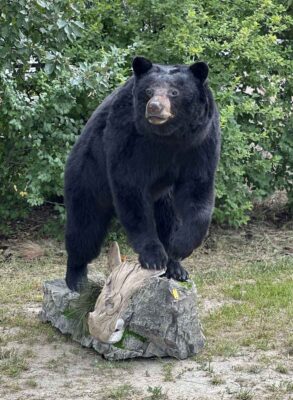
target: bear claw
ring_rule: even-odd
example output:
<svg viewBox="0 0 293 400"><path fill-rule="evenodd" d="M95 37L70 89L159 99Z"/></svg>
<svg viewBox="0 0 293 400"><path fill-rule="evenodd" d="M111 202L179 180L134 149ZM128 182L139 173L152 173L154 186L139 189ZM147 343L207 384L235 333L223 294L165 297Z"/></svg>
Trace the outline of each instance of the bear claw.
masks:
<svg viewBox="0 0 293 400"><path fill-rule="evenodd" d="M187 281L189 277L189 276L188 272L184 269L180 263L181 262L170 260L167 265L167 270L165 274L165 276L169 279L173 278L174 279L180 281Z"/></svg>

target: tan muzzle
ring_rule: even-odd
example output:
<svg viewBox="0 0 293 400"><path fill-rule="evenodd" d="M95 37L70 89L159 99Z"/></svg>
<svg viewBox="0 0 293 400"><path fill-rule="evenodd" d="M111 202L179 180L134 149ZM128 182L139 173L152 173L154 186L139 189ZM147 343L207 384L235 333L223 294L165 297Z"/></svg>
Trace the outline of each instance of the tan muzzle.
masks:
<svg viewBox="0 0 293 400"><path fill-rule="evenodd" d="M146 111L145 116L148 121L152 124L156 125L160 125L165 123L171 118L173 118L173 114L171 112L171 104L169 99L167 96L157 95L158 96L153 96L148 102L146 106Z"/></svg>

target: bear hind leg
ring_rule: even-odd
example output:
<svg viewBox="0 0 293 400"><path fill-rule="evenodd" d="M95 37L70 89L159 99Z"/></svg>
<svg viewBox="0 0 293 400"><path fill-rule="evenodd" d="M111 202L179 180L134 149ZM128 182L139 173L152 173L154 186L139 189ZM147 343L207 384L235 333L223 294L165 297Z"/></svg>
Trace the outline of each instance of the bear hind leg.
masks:
<svg viewBox="0 0 293 400"><path fill-rule="evenodd" d="M101 247L107 232L113 214L113 210L105 210L98 212L95 209L95 213L91 213L90 219L85 219L79 223L74 223L69 219L67 223L66 234L65 236L66 248L68 255L66 276L65 279L67 285L71 290L80 291L82 287L87 281L87 264L99 255Z"/></svg>

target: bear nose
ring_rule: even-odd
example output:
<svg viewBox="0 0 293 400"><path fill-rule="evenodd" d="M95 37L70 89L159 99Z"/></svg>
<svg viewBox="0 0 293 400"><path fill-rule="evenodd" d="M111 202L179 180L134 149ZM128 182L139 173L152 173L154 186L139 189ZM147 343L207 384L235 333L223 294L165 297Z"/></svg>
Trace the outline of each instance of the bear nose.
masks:
<svg viewBox="0 0 293 400"><path fill-rule="evenodd" d="M162 111L163 107L163 106L159 101L155 100L151 101L150 101L148 105L148 109L149 113L154 114L158 114Z"/></svg>

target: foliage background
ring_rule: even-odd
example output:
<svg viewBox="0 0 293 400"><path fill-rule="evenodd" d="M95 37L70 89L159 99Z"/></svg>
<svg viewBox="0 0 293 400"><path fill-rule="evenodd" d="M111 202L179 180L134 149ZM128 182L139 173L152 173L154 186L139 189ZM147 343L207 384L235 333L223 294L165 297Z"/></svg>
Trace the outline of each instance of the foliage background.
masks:
<svg viewBox="0 0 293 400"><path fill-rule="evenodd" d="M217 196L215 220L237 226L246 223L254 200L263 198L278 190L287 190L289 208L293 206L293 184L292 93L293 59L292 42L293 35L292 0L257 0L208 0L204 2L197 0L167 0L163 2L156 0L87 0L1 0L0 19L0 223L5 230L5 220L23 216L30 207L54 201L62 216L63 170L67 155L90 114L109 92L124 82L131 73L131 58L140 53L159 63L190 63L201 58L210 64L210 82L220 109L223 138L222 156L217 179Z"/></svg>

